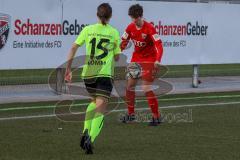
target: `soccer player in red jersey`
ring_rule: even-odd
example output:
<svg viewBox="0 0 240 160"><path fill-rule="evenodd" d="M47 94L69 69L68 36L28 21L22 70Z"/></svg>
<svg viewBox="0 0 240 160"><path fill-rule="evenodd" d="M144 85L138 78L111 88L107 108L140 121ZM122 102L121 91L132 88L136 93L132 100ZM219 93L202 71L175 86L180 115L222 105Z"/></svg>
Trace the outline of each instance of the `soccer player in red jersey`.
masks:
<svg viewBox="0 0 240 160"><path fill-rule="evenodd" d="M128 13L132 20L132 22L127 27L122 37L121 50L125 50L130 40L134 43L134 51L132 56L131 61L137 63L141 66L142 70L142 77L141 75L142 83L142 88L148 101L149 106L152 112L152 121L148 124L151 126L157 126L161 121L161 116L159 112L158 105L158 101L151 87L154 80L154 73L160 69L160 64L163 52L162 42L161 42L160 38L152 24L144 20L143 15L143 8L139 4L135 4L130 7ZM138 79L136 79L129 77L127 82L126 95L126 100L128 108L128 114L124 117L123 121L124 123L132 121L135 119L134 107L135 103L135 87L137 83Z"/></svg>

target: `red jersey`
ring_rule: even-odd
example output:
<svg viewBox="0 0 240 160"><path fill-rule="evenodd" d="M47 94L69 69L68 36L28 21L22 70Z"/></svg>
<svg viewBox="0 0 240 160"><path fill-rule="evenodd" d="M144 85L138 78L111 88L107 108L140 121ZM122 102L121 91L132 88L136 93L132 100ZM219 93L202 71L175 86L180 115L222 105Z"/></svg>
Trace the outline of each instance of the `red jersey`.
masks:
<svg viewBox="0 0 240 160"><path fill-rule="evenodd" d="M141 29L138 29L134 23L129 24L124 33L122 37L121 48L121 50L124 50L128 44L129 40L131 39L134 45L134 51L132 57L131 62L153 62L157 61L160 62L162 57L163 51L162 42L154 27L151 23L144 21L144 23Z"/></svg>

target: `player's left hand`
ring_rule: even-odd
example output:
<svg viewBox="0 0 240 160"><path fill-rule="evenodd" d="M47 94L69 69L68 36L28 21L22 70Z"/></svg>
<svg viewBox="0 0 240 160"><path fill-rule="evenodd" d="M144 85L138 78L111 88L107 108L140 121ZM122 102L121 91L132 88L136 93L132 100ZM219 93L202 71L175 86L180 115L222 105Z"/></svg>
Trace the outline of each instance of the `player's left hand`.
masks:
<svg viewBox="0 0 240 160"><path fill-rule="evenodd" d="M160 62L156 61L155 61L154 65L155 69L159 71L160 69Z"/></svg>
<svg viewBox="0 0 240 160"><path fill-rule="evenodd" d="M157 61L155 61L154 65L153 76L156 78L160 70L160 63Z"/></svg>

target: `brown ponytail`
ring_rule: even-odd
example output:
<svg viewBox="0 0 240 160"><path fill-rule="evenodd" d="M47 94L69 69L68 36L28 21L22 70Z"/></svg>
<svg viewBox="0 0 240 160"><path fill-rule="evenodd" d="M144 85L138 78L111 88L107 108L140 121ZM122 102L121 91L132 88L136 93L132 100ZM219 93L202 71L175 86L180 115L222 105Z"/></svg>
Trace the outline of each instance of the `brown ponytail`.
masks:
<svg viewBox="0 0 240 160"><path fill-rule="evenodd" d="M102 4L98 6L97 11L97 15L99 19L100 19L102 24L105 25L106 25L110 18L111 18L112 14L112 10L111 6L107 3L102 3Z"/></svg>

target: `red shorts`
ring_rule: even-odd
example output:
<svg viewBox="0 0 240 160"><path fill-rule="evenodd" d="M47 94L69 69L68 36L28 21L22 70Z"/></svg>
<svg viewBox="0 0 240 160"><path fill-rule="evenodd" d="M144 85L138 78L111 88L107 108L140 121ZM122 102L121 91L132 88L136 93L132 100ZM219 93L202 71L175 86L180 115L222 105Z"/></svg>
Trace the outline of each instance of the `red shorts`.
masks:
<svg viewBox="0 0 240 160"><path fill-rule="evenodd" d="M145 81L152 82L154 81L156 73L156 68L155 70L154 63L152 62L135 62L138 63L141 67L141 79Z"/></svg>
<svg viewBox="0 0 240 160"><path fill-rule="evenodd" d="M131 62L135 62L141 65L142 69L142 74L141 79L146 81L153 82L156 76L155 76L157 71L154 66L154 64L156 60L155 56L145 56L143 57L137 54L138 53L133 53L133 58L132 56ZM153 55L153 54L154 53L150 54Z"/></svg>

